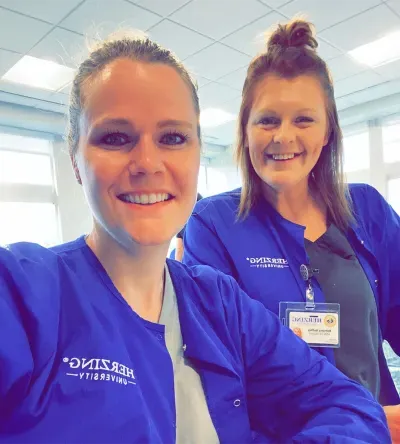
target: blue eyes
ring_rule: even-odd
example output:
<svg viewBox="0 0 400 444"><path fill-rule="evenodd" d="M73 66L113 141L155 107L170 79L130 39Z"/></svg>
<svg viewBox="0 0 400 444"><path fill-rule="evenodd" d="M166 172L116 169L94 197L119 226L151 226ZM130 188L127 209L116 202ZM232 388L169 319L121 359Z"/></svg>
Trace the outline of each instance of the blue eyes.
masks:
<svg viewBox="0 0 400 444"><path fill-rule="evenodd" d="M116 148L131 144L135 145L138 141L138 136L129 136L128 134L120 132L108 132L108 133L100 137L99 143L108 147L112 148L112 147ZM188 136L175 131L165 133L159 137L159 142L160 144L168 146L177 146L182 145L188 141Z"/></svg>
<svg viewBox="0 0 400 444"><path fill-rule="evenodd" d="M160 143L164 144L165 145L181 145L185 143L188 139L188 136L177 132L169 132L171 133L164 134L160 139Z"/></svg>
<svg viewBox="0 0 400 444"><path fill-rule="evenodd" d="M125 134L116 132L117 133L109 133L105 135L105 136L101 138L101 143L105 145L108 145L116 147L122 146L128 143L129 139Z"/></svg>

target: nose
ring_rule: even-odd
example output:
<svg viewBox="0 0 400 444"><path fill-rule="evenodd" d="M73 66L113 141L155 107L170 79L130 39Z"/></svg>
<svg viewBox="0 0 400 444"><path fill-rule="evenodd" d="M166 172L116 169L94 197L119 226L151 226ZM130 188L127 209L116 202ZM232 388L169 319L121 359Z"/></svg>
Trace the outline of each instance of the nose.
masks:
<svg viewBox="0 0 400 444"><path fill-rule="evenodd" d="M137 143L132 150L130 155L131 159L129 168L132 175L149 174L156 174L164 171L164 165L162 151L156 144L151 135L144 135L139 138Z"/></svg>
<svg viewBox="0 0 400 444"><path fill-rule="evenodd" d="M275 143L283 145L288 145L294 142L296 138L295 131L295 130L291 124L287 122L282 122L280 126L277 128L273 138L274 143Z"/></svg>

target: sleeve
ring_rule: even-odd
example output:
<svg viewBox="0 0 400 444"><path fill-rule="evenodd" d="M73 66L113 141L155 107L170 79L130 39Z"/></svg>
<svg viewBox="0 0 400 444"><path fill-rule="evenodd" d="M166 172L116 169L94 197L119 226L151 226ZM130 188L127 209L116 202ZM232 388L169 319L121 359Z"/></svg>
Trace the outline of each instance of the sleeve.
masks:
<svg viewBox="0 0 400 444"><path fill-rule="evenodd" d="M237 278L235 268L232 260L225 246L218 235L211 220L210 212L204 206L204 201L200 201L196 207L185 228L184 241L184 250L183 263L190 266L195 265L208 265L227 274ZM207 205L212 205L212 203L207 202Z"/></svg>
<svg viewBox="0 0 400 444"><path fill-rule="evenodd" d="M384 236L384 246L382 246L384 253L387 257L388 270L385 271L385 276L388 280L389 290L388 299L388 307L385 331L383 333L384 337L390 344L397 355L400 356L400 263L400 217L378 192L374 190L379 196L379 203L381 207L380 213L383 214L383 218L379 221L382 225L379 227Z"/></svg>
<svg viewBox="0 0 400 444"><path fill-rule="evenodd" d="M250 421L253 430L267 436L277 437L275 442L296 443L339 443L343 444L370 443L390 443L390 437L383 409L367 390L357 383L349 379L288 329L282 325L277 317L258 302L248 297L230 277L231 288L223 291L236 294L236 304L225 302L225 310L229 330L233 336L239 331L238 341L241 345L241 353L246 373L247 403Z"/></svg>
<svg viewBox="0 0 400 444"><path fill-rule="evenodd" d="M18 307L23 305L18 300L18 286L11 274L10 269L16 269L16 264L8 250L0 249L0 431L2 430L2 426L11 416L13 411L22 401L25 397L28 391L33 371L33 359L31 345L26 332L22 318L23 314Z"/></svg>
<svg viewBox="0 0 400 444"><path fill-rule="evenodd" d="M0 247L0 432L18 430L21 424L30 409L41 403L40 396L46 386L48 376L53 364L56 347L58 341L57 328L59 317L59 303L56 294L57 289L55 277L51 275L45 264L47 260L45 249L40 247L35 260Z"/></svg>

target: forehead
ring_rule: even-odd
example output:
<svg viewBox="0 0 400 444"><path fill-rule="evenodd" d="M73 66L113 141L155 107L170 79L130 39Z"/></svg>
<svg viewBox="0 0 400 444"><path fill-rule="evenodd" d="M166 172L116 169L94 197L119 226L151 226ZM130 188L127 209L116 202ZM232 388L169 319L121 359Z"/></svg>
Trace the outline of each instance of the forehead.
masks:
<svg viewBox="0 0 400 444"><path fill-rule="evenodd" d="M325 109L325 94L319 80L314 76L308 75L304 75L289 79L282 78L274 75L269 75L258 82L254 90L253 97L253 108L285 107L286 109L293 108L304 108Z"/></svg>
<svg viewBox="0 0 400 444"><path fill-rule="evenodd" d="M160 63L146 63L134 61L127 59L118 59L108 65L92 79L85 84L82 91L83 99L83 114L86 121L96 120L102 116L119 115L137 120L146 119L165 120L163 119L192 120L197 118L190 89L189 87L174 68Z"/></svg>

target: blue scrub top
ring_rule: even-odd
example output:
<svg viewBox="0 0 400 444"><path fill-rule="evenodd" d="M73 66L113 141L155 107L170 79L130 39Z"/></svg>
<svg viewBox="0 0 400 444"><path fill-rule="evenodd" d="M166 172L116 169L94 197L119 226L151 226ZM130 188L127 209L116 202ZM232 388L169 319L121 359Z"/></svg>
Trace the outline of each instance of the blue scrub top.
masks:
<svg viewBox="0 0 400 444"><path fill-rule="evenodd" d="M300 265L309 263L304 243L304 228L285 219L263 198L258 201L246 219L238 221L237 216L241 189L233 191L204 199L198 202L187 226L185 234L184 263L189 265L206 264L216 268L234 277L246 293L278 315L280 301L305 302L306 284L300 273ZM386 339L398 355L400 355L400 232L400 218L374 188L363 184L350 185L350 192L354 208L355 223L345 234L365 272L374 294L378 311L380 334L380 341ZM379 354L381 385L380 400L383 405L396 405L400 403L400 399L388 369L381 346ZM325 302L325 298L315 278L313 282L316 302ZM316 349L334 363L333 349L326 348Z"/></svg>
<svg viewBox="0 0 400 444"><path fill-rule="evenodd" d="M133 311L115 287L99 261L82 239L49 250L34 244L16 244L0 251L0 443L153 443L174 443L176 417L172 363L165 343L164 326L144 320ZM384 412L368 391L346 377L280 323L278 318L244 293L233 279L209 267L199 266L190 268L169 259L167 263L176 294L185 356L200 375L211 417L221 443L241 444L255 442L319 443L327 437L333 442L347 443L364 442L381 444L390 442Z"/></svg>

